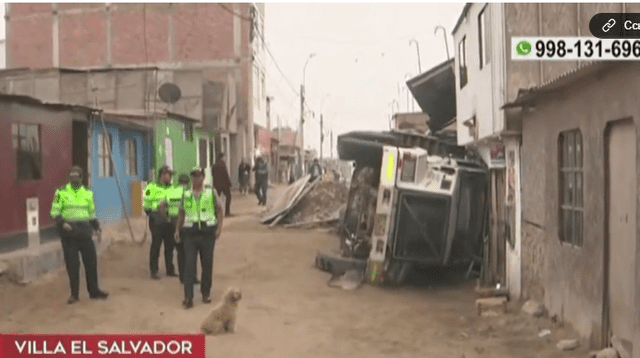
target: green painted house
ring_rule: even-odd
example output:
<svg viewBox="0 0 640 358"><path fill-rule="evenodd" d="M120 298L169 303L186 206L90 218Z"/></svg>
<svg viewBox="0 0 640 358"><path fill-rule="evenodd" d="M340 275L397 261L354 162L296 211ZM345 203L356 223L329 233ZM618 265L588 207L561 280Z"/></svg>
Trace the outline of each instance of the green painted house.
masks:
<svg viewBox="0 0 640 358"><path fill-rule="evenodd" d="M191 118L171 113L167 113L166 117L159 120L156 125L154 138L155 150L154 179L159 169L165 164L172 168L176 173L173 179L176 184L180 174L188 174L194 166L199 166L206 168L206 175L205 184L212 185L211 168L214 157L214 134L205 129L193 127L198 122Z"/></svg>

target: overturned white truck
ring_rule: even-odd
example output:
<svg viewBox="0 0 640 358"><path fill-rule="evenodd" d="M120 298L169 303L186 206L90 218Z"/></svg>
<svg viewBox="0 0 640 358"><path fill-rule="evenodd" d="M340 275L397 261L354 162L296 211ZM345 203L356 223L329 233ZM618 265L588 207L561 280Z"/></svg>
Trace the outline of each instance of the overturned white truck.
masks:
<svg viewBox="0 0 640 358"><path fill-rule="evenodd" d="M340 228L340 253L320 252L316 259L317 267L337 275L351 269L366 270L365 281L374 284L382 283L401 284L414 265L432 265L445 266L459 264L469 264L469 270L482 265L486 228L488 171L481 159L465 149L435 137L399 132L354 132L338 137L338 152L341 160L355 160L356 166L353 176L346 209Z"/></svg>

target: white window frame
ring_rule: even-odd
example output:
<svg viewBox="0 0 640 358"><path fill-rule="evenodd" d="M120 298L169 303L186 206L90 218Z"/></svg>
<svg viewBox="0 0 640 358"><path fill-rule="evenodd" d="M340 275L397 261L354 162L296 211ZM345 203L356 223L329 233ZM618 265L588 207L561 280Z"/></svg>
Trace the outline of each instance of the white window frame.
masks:
<svg viewBox="0 0 640 358"><path fill-rule="evenodd" d="M114 170L112 162L110 156L113 149L113 145L112 136L109 132L105 138L104 133L99 133L98 138L98 177L112 177Z"/></svg>

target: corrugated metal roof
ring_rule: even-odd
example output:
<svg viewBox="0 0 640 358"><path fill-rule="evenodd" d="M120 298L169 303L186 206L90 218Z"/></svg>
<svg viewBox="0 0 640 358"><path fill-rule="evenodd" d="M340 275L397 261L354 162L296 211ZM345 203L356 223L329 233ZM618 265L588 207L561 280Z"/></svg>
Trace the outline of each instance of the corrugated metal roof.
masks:
<svg viewBox="0 0 640 358"><path fill-rule="evenodd" d="M56 110L79 110L88 112L97 111L97 109L90 107L79 105L68 104L60 103L44 102L36 98L24 95L6 94L0 92L0 101L12 102L29 105L38 106L42 106Z"/></svg>
<svg viewBox="0 0 640 358"><path fill-rule="evenodd" d="M556 77L546 81L542 83L528 88L521 89L518 91L533 91L540 90L562 80L563 79L576 73L580 71L585 68L600 64L605 61L591 61L589 62L580 63L577 67L570 70L561 74Z"/></svg>
<svg viewBox="0 0 640 358"><path fill-rule="evenodd" d="M582 64L554 78L537 85L526 88L519 89L518 94L515 100L502 106L502 109L508 108L519 107L535 98L539 95L563 88L585 77L598 72L615 64L620 64L620 62L612 61L590 61Z"/></svg>

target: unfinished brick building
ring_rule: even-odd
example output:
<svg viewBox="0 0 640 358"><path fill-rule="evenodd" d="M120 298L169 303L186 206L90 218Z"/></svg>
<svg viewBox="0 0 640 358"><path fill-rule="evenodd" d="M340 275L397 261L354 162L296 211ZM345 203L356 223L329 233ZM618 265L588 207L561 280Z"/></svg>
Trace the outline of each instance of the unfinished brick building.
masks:
<svg viewBox="0 0 640 358"><path fill-rule="evenodd" d="M186 115L198 117L204 127L221 134L215 149L227 153L227 164L232 168L236 167L242 157L250 157L252 153L254 117L260 115L265 106L264 73L264 4L218 4L196 3L134 4L93 3L89 4L15 3L6 5L7 69L38 68L109 69L139 67L179 71L194 71L201 74L202 86L194 86L190 80L188 88L181 88L182 92L201 99L184 105ZM157 81L158 87L164 82L177 82L177 78L170 76ZM157 102L157 87L149 93L151 102ZM183 106L171 110L180 113Z"/></svg>

